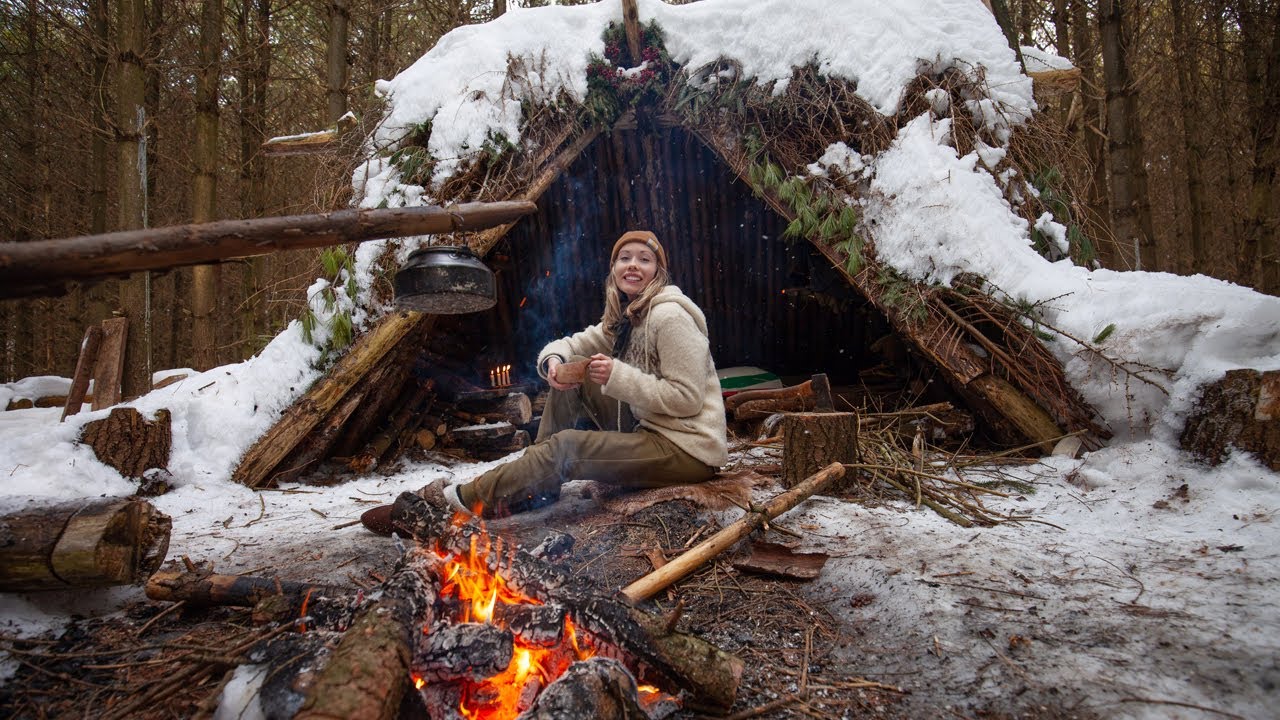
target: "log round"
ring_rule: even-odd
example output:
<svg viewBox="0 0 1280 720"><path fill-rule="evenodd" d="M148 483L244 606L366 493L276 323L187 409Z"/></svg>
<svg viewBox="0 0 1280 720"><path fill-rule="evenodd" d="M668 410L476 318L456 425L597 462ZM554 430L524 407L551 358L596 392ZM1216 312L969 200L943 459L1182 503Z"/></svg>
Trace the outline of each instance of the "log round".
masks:
<svg viewBox="0 0 1280 720"><path fill-rule="evenodd" d="M783 417L781 434L783 442L783 483L786 488L795 487L807 478L832 462L850 464L858 462L858 413L844 412L840 413L800 413L788 414ZM836 484L829 489L836 490L840 486Z"/></svg>

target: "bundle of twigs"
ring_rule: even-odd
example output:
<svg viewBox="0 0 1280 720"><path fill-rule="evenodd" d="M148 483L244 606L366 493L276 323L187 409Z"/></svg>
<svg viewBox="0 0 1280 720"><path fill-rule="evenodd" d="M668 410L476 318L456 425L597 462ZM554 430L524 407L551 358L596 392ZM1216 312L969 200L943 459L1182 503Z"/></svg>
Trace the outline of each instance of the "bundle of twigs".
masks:
<svg viewBox="0 0 1280 720"><path fill-rule="evenodd" d="M1021 492L1031 491L1028 483L1006 476L999 466L1035 462L1016 455L1023 447L986 455L971 455L941 452L929 445L924 427L931 415L926 408L909 408L895 412L866 414L859 419L858 448L861 462L847 465L854 487L871 498L902 497L917 507L924 506L962 527L985 526L1018 521L1041 522L1024 515L997 511L984 504L985 497L1008 498L1011 494L994 488L1002 486ZM989 478L981 482L969 482L962 474L966 468ZM914 434L905 430L910 427L916 428Z"/></svg>

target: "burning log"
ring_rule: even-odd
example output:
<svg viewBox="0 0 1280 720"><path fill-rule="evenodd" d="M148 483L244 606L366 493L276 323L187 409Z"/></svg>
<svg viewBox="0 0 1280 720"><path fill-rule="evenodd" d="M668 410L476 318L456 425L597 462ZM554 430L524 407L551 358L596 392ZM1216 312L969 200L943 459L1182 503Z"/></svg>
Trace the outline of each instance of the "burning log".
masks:
<svg viewBox="0 0 1280 720"><path fill-rule="evenodd" d="M603 597L589 582L536 558L526 550L503 548L501 540L491 543L481 527L472 522L453 521L451 512L411 493L400 494L391 513L393 525L421 542L432 542L439 553L457 556L476 555L476 561L503 579L505 587L546 604L562 606L575 626L586 631L595 640L604 643L642 668L646 682L685 691L690 706L722 712L733 704L744 667L742 660L692 636L672 632L666 623L618 601Z"/></svg>
<svg viewBox="0 0 1280 720"><path fill-rule="evenodd" d="M171 522L169 516L159 512L147 501L136 499L107 499L30 508L0 517L0 591L19 592L130 584L147 577L161 565L168 550Z"/></svg>
<svg viewBox="0 0 1280 720"><path fill-rule="evenodd" d="M514 637L511 631L486 623L456 623L435 627L424 633L419 640L411 663L415 676L427 683L446 682L467 678L478 681L497 675L509 666L514 655Z"/></svg>
<svg viewBox="0 0 1280 720"><path fill-rule="evenodd" d="M548 685L529 710L521 715L521 720L576 720L580 718L592 718L596 720L649 720L650 716L638 703L639 690L633 677L622 664L615 660L597 657L572 664L559 679Z"/></svg>
<svg viewBox="0 0 1280 720"><path fill-rule="evenodd" d="M554 605L504 604L495 607L494 618L503 623L513 636L528 644L543 647L552 647L559 644L564 638L564 622L567 614L564 608Z"/></svg>

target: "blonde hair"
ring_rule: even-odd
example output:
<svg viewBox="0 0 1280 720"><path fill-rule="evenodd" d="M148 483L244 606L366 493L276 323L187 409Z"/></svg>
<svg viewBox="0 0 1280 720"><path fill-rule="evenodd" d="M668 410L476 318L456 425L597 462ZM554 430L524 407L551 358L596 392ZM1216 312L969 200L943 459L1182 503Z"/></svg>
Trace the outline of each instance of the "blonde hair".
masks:
<svg viewBox="0 0 1280 720"><path fill-rule="evenodd" d="M601 321L603 330L610 341L614 340L624 316L633 326L643 321L655 296L666 286L671 283L671 277L665 265L659 265L653 278L636 297L630 299L624 310L622 303L622 293L617 287L611 267L606 279L605 294L605 306Z"/></svg>

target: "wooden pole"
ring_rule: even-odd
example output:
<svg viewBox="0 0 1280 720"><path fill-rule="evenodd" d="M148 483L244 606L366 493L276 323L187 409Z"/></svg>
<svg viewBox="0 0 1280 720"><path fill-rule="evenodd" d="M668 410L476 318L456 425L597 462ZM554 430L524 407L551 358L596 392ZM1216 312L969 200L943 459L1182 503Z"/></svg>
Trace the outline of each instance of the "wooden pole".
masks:
<svg viewBox="0 0 1280 720"><path fill-rule="evenodd" d="M537 210L533 202L515 201L492 203L468 203L445 208L429 207L345 210L328 213L243 220L233 220L40 241L0 243L0 299L65 293L67 283L147 270L158 270L268 254L275 251L322 247L393 237L475 231L506 224Z"/></svg>
<svg viewBox="0 0 1280 720"><path fill-rule="evenodd" d="M642 33L639 21L637 4L636 0L622 0L624 28L633 68L642 64Z"/></svg>
<svg viewBox="0 0 1280 720"><path fill-rule="evenodd" d="M761 508L754 508L738 520L662 567L632 583L622 590L621 595L635 602L645 600L691 573L708 560L715 557L755 530L817 493L845 474L845 468L840 462L834 462L789 490L775 497Z"/></svg>

